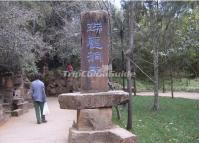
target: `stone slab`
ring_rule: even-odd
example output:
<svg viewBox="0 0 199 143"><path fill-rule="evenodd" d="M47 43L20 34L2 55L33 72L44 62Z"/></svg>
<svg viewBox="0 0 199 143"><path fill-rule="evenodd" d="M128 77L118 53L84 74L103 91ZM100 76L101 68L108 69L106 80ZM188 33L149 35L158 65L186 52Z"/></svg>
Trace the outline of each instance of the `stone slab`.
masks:
<svg viewBox="0 0 199 143"><path fill-rule="evenodd" d="M58 96L58 99L60 106L61 109L75 109L73 110L80 109L92 109L97 108L112 107L112 106L127 102L129 97L128 93L120 90L115 90L117 91L100 92L96 93L82 93L78 92L76 93L72 93L62 94Z"/></svg>
<svg viewBox="0 0 199 143"><path fill-rule="evenodd" d="M77 121L76 128L79 130L97 130L108 129L112 128L112 108L101 108L99 109L88 109L78 110L77 115Z"/></svg>
<svg viewBox="0 0 199 143"><path fill-rule="evenodd" d="M74 128L71 128L69 131L69 143L136 143L136 136L128 131L119 127L115 127L115 128L105 130L95 131L80 131Z"/></svg>

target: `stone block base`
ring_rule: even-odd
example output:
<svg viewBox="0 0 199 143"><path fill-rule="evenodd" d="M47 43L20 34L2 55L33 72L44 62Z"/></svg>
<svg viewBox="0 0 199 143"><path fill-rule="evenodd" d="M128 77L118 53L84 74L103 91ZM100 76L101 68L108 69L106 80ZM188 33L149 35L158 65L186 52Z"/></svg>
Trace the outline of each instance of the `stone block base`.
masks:
<svg viewBox="0 0 199 143"><path fill-rule="evenodd" d="M75 125L78 130L101 130L108 129L112 128L112 108L99 108L97 109L86 109L78 110L77 115L77 124Z"/></svg>
<svg viewBox="0 0 199 143"><path fill-rule="evenodd" d="M136 136L128 131L124 129L119 127L115 127L115 128L105 130L95 131L80 131L74 128L71 128L69 131L69 143L136 143Z"/></svg>

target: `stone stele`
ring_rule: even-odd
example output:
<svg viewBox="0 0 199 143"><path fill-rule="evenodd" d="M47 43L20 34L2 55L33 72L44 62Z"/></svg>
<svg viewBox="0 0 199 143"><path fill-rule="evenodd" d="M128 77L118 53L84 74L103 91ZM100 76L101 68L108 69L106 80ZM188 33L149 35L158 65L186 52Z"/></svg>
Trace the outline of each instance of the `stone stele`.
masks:
<svg viewBox="0 0 199 143"><path fill-rule="evenodd" d="M108 75L109 53L109 46L108 25L108 21L109 21L107 12L105 11L88 11L90 12L85 12L81 13L81 33L82 33L81 37L82 41L80 53L81 61L81 69L83 76L81 76L81 86L82 92L93 92L104 91L108 91Z"/></svg>
<svg viewBox="0 0 199 143"><path fill-rule="evenodd" d="M77 120L69 131L69 143L136 143L136 136L128 131L117 126L112 123L112 107L123 103L128 102L129 94L123 91L109 91L108 82L109 47L108 24L109 20L107 11L90 11L81 13L81 31L82 35L81 60L81 69L82 73L81 78L81 92L73 93L62 94L58 96L58 99L61 109L70 109L77 110Z"/></svg>

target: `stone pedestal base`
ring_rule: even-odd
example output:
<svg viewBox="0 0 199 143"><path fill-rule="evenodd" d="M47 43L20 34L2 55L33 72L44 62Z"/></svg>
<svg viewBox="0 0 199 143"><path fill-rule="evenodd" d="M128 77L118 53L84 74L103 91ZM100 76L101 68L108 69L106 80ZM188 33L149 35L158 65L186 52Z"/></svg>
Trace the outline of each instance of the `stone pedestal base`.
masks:
<svg viewBox="0 0 199 143"><path fill-rule="evenodd" d="M119 127L115 127L115 128L105 130L95 131L80 131L74 128L71 128L69 132L69 143L136 143L136 136L128 131L124 129Z"/></svg>
<svg viewBox="0 0 199 143"><path fill-rule="evenodd" d="M61 110L62 109L70 109L77 110L77 121L70 130L69 133L69 143L136 143L136 136L128 131L112 124L112 106L127 102L129 98L129 94L123 91L108 91L108 92L86 93L75 93L61 94L58 98Z"/></svg>
<svg viewBox="0 0 199 143"><path fill-rule="evenodd" d="M77 115L77 122L75 126L78 130L82 130L86 131L91 130L101 130L108 129L112 128L112 108L100 108L96 109L86 109L78 110Z"/></svg>

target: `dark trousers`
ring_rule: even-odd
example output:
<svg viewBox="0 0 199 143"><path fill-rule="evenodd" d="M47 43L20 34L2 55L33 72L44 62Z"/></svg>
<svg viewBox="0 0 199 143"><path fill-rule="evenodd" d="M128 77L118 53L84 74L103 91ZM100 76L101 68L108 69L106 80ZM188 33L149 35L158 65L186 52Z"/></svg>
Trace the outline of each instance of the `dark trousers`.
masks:
<svg viewBox="0 0 199 143"><path fill-rule="evenodd" d="M34 101L35 112L36 114L37 122L41 122L45 120L45 115L43 115L43 112L44 102L36 101Z"/></svg>

